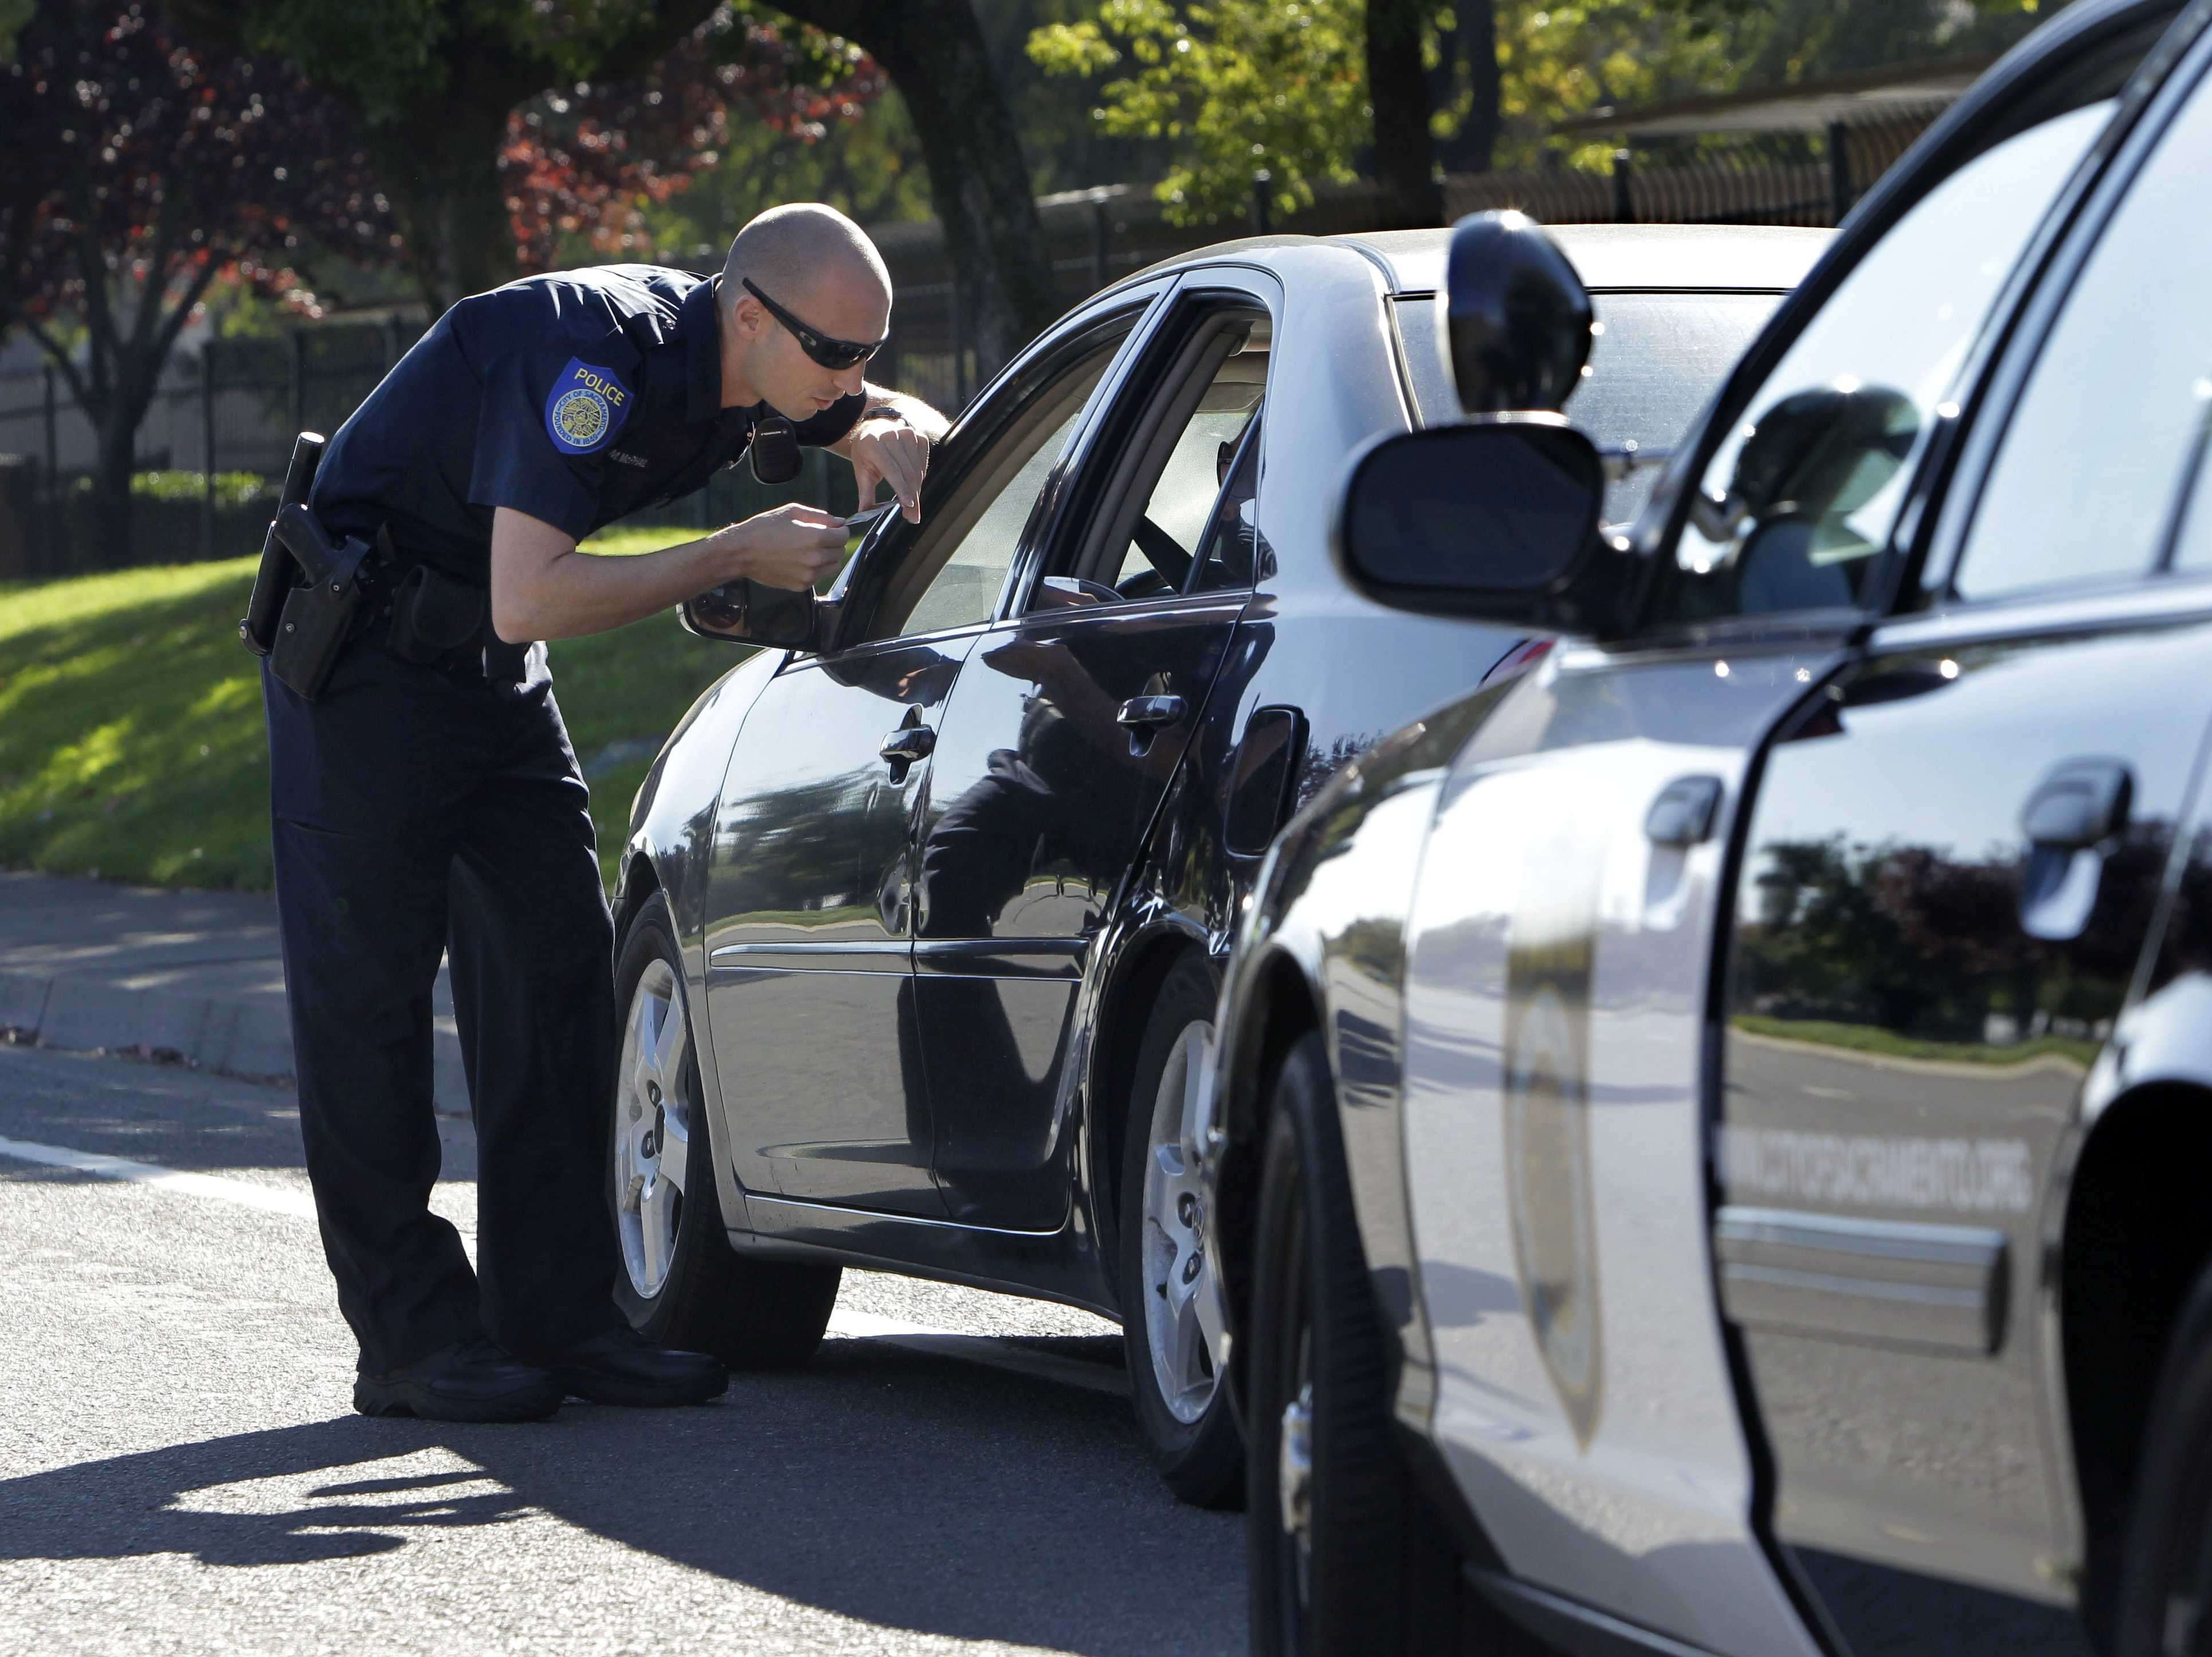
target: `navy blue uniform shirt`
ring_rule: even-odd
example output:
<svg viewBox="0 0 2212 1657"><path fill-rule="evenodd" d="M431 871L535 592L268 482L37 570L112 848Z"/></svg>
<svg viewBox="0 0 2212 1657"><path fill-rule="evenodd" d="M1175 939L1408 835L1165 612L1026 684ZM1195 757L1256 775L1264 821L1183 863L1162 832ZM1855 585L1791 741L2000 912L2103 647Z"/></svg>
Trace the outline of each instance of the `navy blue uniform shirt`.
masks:
<svg viewBox="0 0 2212 1657"><path fill-rule="evenodd" d="M720 282L662 267L618 264L531 277L459 301L398 362L333 437L318 473L311 501L331 534L369 537L386 524L403 554L480 586L487 585L493 509L507 506L580 537L633 511L691 493L743 453L766 406L724 409L714 295ZM841 440L860 418L866 397L856 393L796 427L800 441L821 446Z"/></svg>

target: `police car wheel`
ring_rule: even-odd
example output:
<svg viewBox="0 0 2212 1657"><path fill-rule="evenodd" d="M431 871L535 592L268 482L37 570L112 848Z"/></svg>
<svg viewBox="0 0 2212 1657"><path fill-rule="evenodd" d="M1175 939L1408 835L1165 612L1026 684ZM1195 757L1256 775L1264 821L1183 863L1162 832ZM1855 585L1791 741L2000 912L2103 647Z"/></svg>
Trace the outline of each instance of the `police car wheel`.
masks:
<svg viewBox="0 0 2212 1657"><path fill-rule="evenodd" d="M1204 1507L1231 1506L1242 1493L1242 1435L1214 1370L1223 1318L1219 1282L1206 1248L1198 1116L1211 1076L1215 982L1206 962L1193 955L1178 962L1164 979L1139 1045L1125 1120L1117 1221L1126 1361L1139 1425L1165 1481L1181 1500Z"/></svg>
<svg viewBox="0 0 2212 1657"><path fill-rule="evenodd" d="M2113 1651L2120 1657L2174 1657L2212 1650L2212 1269L2197 1278L2168 1342L2140 1455L2123 1554Z"/></svg>
<svg viewBox="0 0 2212 1657"><path fill-rule="evenodd" d="M632 1326L658 1344L712 1353L733 1367L772 1369L802 1363L819 1344L834 1306L842 1270L835 1264L743 1259L729 1245L720 1204L701 1080L693 1046L674 926L665 899L656 893L631 923L618 957L616 989L623 1018L619 1064L611 1115L611 1195L620 1253L615 1296Z"/></svg>
<svg viewBox="0 0 2212 1657"><path fill-rule="evenodd" d="M1252 1652L1267 1657L1306 1654L1519 1654L1532 1648L1463 1589L1448 1537L1408 1476L1394 1436L1390 1372L1384 1336L1356 1226L1325 1044L1316 1033L1292 1047L1273 1089L1255 1229L1246 1376L1249 1406L1246 1522Z"/></svg>

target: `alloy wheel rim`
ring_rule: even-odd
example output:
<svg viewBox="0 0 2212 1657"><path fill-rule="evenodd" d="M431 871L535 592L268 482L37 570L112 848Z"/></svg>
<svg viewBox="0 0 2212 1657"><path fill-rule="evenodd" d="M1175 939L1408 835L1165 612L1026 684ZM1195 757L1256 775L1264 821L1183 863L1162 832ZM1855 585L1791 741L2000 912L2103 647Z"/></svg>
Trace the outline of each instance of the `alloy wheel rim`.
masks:
<svg viewBox="0 0 2212 1657"><path fill-rule="evenodd" d="M1204 1245L1205 1193L1198 1138L1213 1071L1213 1029L1210 1023L1194 1020L1178 1035L1164 1067L1151 1120L1142 1203L1141 1297L1156 1394L1174 1420L1185 1426L1194 1424L1206 1413L1218 1387L1215 1359L1224 1324L1218 1277Z"/></svg>
<svg viewBox="0 0 2212 1657"><path fill-rule="evenodd" d="M684 1080L687 1072L689 1035L673 970L664 961L649 962L636 986L625 1023L615 1105L614 1191L618 1235L629 1284L641 1298L651 1301L664 1289L674 1259L683 1205L692 1114Z"/></svg>

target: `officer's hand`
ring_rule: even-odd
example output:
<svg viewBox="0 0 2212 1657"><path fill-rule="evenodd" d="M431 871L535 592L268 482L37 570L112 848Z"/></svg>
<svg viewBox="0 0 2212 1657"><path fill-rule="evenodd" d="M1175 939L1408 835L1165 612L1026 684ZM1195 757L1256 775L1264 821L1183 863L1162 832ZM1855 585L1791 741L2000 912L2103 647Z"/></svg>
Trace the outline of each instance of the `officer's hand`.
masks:
<svg viewBox="0 0 2212 1657"><path fill-rule="evenodd" d="M847 535L846 520L813 507L793 503L764 512L720 531L714 538L734 555L727 580L741 575L772 586L796 591L811 588L842 565Z"/></svg>
<svg viewBox="0 0 2212 1657"><path fill-rule="evenodd" d="M863 510L874 503L878 481L890 483L904 517L910 522L921 522L921 492L930 459L931 443L927 436L899 418L877 418L862 421L854 429L848 451Z"/></svg>

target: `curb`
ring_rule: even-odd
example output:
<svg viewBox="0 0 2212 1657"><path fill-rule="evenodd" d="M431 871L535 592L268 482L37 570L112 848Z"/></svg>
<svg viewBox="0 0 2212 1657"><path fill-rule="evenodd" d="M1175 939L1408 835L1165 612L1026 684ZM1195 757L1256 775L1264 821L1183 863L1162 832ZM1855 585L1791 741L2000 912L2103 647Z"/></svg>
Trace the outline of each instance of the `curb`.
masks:
<svg viewBox="0 0 2212 1657"><path fill-rule="evenodd" d="M95 978L0 968L0 1031L45 1048L84 1052L131 1053L246 1080L290 1088L295 1085L293 1047L286 1011L264 1000L188 995L155 989L138 989ZM470 1111L459 1035L441 1023L433 1033L434 1108L441 1116L466 1116Z"/></svg>

